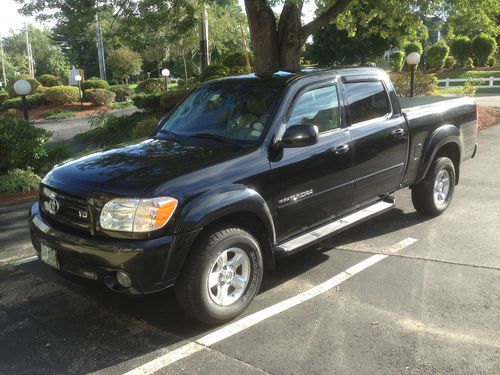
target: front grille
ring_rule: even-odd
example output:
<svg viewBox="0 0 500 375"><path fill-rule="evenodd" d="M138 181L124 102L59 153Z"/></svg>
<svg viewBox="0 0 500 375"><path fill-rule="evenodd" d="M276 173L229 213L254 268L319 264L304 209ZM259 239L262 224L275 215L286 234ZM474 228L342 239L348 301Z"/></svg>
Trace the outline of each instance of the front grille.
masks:
<svg viewBox="0 0 500 375"><path fill-rule="evenodd" d="M68 226L82 230L90 231L91 226L90 221L91 217L90 208L85 198L78 197L50 189L46 187L42 187L40 194L40 206L42 213L50 219L55 221L64 226Z"/></svg>

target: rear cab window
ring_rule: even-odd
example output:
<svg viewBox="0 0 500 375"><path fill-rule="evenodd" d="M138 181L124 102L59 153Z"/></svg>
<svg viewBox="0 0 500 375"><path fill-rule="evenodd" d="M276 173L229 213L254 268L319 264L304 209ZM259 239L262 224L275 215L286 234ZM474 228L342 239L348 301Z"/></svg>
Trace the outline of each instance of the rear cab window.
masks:
<svg viewBox="0 0 500 375"><path fill-rule="evenodd" d="M351 123L351 124L355 124L387 116L392 112L388 94L382 82L383 81L367 81L365 82L360 82L346 83L345 88L346 96Z"/></svg>

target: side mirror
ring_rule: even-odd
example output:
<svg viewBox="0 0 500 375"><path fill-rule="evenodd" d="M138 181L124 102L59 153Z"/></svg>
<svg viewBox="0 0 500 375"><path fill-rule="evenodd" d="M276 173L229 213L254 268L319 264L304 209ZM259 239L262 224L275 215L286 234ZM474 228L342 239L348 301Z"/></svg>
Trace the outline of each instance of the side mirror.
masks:
<svg viewBox="0 0 500 375"><path fill-rule="evenodd" d="M284 148L295 148L308 146L316 144L318 141L318 130L317 126L308 124L302 124L300 125L294 125L287 129L283 135L279 145Z"/></svg>

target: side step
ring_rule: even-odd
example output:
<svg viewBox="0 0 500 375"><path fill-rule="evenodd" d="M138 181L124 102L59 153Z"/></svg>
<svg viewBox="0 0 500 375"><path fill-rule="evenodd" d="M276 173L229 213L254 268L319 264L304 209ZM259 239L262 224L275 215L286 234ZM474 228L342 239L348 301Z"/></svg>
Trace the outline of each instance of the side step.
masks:
<svg viewBox="0 0 500 375"><path fill-rule="evenodd" d="M286 255L312 244L332 234L340 232L364 221L381 214L393 208L395 204L394 198L390 197L383 200L379 201L362 209L323 226L278 245L274 250L279 254Z"/></svg>

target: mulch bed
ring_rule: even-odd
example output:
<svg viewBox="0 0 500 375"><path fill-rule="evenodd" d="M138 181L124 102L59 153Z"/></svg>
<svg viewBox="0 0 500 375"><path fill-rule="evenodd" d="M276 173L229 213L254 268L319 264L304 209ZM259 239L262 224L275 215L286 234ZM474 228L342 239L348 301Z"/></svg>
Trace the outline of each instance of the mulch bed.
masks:
<svg viewBox="0 0 500 375"><path fill-rule="evenodd" d="M483 130L491 127L500 124L500 108L496 107L485 107L479 106L478 108L479 126L479 130Z"/></svg>
<svg viewBox="0 0 500 375"><path fill-rule="evenodd" d="M92 104L93 103L84 102L82 112L79 104L65 105L47 105L42 107L30 109L28 110L29 120L35 123L53 121L40 116L47 112L55 110L73 110L77 111L74 117L70 117L70 119L82 116L88 116L95 113L108 111L109 109L105 107L98 107ZM17 118L23 118L23 113L21 110L17 110Z"/></svg>
<svg viewBox="0 0 500 375"><path fill-rule="evenodd" d="M38 197L38 191L34 190L29 191L31 192L23 193L1 194L0 195L0 206L2 206L26 200L36 200Z"/></svg>

